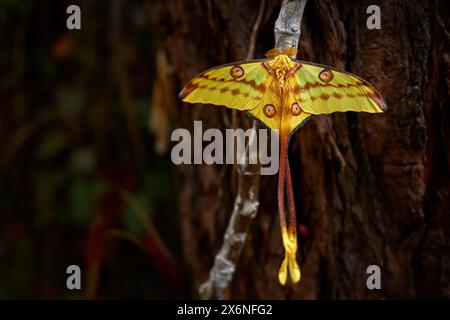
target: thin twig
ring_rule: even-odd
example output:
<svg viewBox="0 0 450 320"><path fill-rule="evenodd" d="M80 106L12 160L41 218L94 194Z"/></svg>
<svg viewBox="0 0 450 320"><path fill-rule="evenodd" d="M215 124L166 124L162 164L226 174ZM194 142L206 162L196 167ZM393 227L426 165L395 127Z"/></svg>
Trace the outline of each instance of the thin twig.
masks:
<svg viewBox="0 0 450 320"><path fill-rule="evenodd" d="M226 290L231 282L236 266L239 257L245 242L250 224L256 216L259 204L260 165L249 164L248 157L244 164L238 166L238 192L234 204L233 210L224 238L222 246L215 258L213 266L210 271L208 280L199 287L200 298L205 299L224 299ZM280 12L279 16L275 24L275 47L282 51L288 47L297 47L300 35L301 20L306 2L306 0L284 0ZM258 30L263 16L265 4L265 0L261 0L258 14L253 27L247 57L247 59L251 59L254 55L255 45ZM248 149L252 150L251 145L257 141L257 123L253 121L253 130L246 148L246 152L244 156L249 156Z"/></svg>
<svg viewBox="0 0 450 320"><path fill-rule="evenodd" d="M278 17L275 23L275 27L274 31L275 37L275 46L281 53L286 48L292 47L297 48L301 32L301 23L305 7L307 0L283 0L282 6Z"/></svg>

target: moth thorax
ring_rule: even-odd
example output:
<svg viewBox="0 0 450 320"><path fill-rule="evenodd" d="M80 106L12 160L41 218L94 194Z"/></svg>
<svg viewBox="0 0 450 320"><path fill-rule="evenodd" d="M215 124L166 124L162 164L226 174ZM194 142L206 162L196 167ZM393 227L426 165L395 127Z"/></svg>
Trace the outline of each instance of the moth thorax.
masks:
<svg viewBox="0 0 450 320"><path fill-rule="evenodd" d="M277 80L280 84L284 83L290 71L293 67L293 63L289 58L288 56L284 55L279 55L272 60L270 64L271 68L274 70L275 76Z"/></svg>
<svg viewBox="0 0 450 320"><path fill-rule="evenodd" d="M286 72L284 70L280 69L275 69L275 76L278 82L282 85L283 85L286 79Z"/></svg>

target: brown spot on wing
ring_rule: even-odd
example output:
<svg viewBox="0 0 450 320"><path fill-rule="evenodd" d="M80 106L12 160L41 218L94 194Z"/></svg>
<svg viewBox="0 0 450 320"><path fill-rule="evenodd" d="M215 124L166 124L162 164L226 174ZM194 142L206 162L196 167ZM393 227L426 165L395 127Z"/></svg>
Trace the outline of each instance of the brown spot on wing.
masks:
<svg viewBox="0 0 450 320"><path fill-rule="evenodd" d="M229 91L234 96L240 95L246 98L249 97L249 93L247 92L244 93L242 92L237 88L231 90L230 88L224 87L219 90L221 93L225 93ZM215 86L209 87L205 84L201 84L196 87L200 89L205 89L211 91L218 90L218 86Z"/></svg>
<svg viewBox="0 0 450 320"><path fill-rule="evenodd" d="M327 83L317 82L319 81L315 82L312 83L308 82L307 82L303 88L305 90L307 90L318 87L328 87L343 88L358 87L363 85L365 84L361 82L353 83L340 83L334 84L329 82Z"/></svg>
<svg viewBox="0 0 450 320"><path fill-rule="evenodd" d="M240 84L245 84L251 86L252 88L261 92L265 92L266 88L264 84L262 83L259 85L256 84L255 80L246 80L245 78L239 79L229 79L225 80L225 78L217 78L211 77L207 74L203 74L198 77L200 77L210 81L232 83L232 82Z"/></svg>
<svg viewBox="0 0 450 320"><path fill-rule="evenodd" d="M331 95L323 93L321 95L317 96L310 96L310 100L313 101L317 100L318 99L327 100L331 97L333 97L339 99L340 99L345 96L350 98L361 97L368 97L375 100L375 96L372 94L361 93L353 94L348 94L342 95L338 93L334 93ZM298 102L302 102L301 98ZM380 106L380 109L381 107L384 111L383 107Z"/></svg>
<svg viewBox="0 0 450 320"><path fill-rule="evenodd" d="M320 98L323 100L328 100L330 97L330 95L323 93L320 95Z"/></svg>
<svg viewBox="0 0 450 320"><path fill-rule="evenodd" d="M262 82L257 88L258 91L262 93L265 93L266 91L266 87Z"/></svg>
<svg viewBox="0 0 450 320"><path fill-rule="evenodd" d="M239 89L234 89L232 90L231 91L232 96L233 95L237 95L241 93Z"/></svg>

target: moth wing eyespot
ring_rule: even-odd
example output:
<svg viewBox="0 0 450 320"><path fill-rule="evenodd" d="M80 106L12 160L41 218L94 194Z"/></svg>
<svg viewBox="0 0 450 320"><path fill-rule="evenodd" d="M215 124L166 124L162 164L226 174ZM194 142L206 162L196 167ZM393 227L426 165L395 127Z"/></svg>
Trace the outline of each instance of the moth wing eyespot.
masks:
<svg viewBox="0 0 450 320"><path fill-rule="evenodd" d="M334 75L332 71L327 69L323 69L319 74L319 79L324 82L329 82L333 79Z"/></svg>
<svg viewBox="0 0 450 320"><path fill-rule="evenodd" d="M291 112L294 116L298 116L302 111L302 110L300 106L297 102L294 102L291 107Z"/></svg>
<svg viewBox="0 0 450 320"><path fill-rule="evenodd" d="M263 111L265 115L269 118L275 117L276 111L275 107L271 104L268 104L264 106Z"/></svg>
<svg viewBox="0 0 450 320"><path fill-rule="evenodd" d="M240 78L240 77L244 76L245 73L242 67L238 65L234 65L230 70L230 75L234 78Z"/></svg>

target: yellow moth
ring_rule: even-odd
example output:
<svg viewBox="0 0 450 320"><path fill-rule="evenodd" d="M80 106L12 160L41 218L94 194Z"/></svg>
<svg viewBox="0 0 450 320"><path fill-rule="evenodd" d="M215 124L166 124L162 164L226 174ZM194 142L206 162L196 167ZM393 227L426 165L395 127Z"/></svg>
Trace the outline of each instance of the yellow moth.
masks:
<svg viewBox="0 0 450 320"><path fill-rule="evenodd" d="M283 244L285 251L285 256L278 273L279 282L284 285L288 275L293 283L299 282L301 277L300 269L296 259L297 245L297 227L290 169L287 154L289 140L292 134L314 115L348 111L379 113L387 110L384 100L374 87L364 80L352 74L330 67L296 60L289 57L296 54L296 49L290 48L281 53L275 49L271 50L265 55L269 58L234 63L220 66L207 70L191 80L180 93L180 98L185 102L221 105L234 109L246 111L269 128L278 130L280 145L280 157L278 187L278 206ZM289 224L286 220L284 210L285 190L287 195L289 214Z"/></svg>

